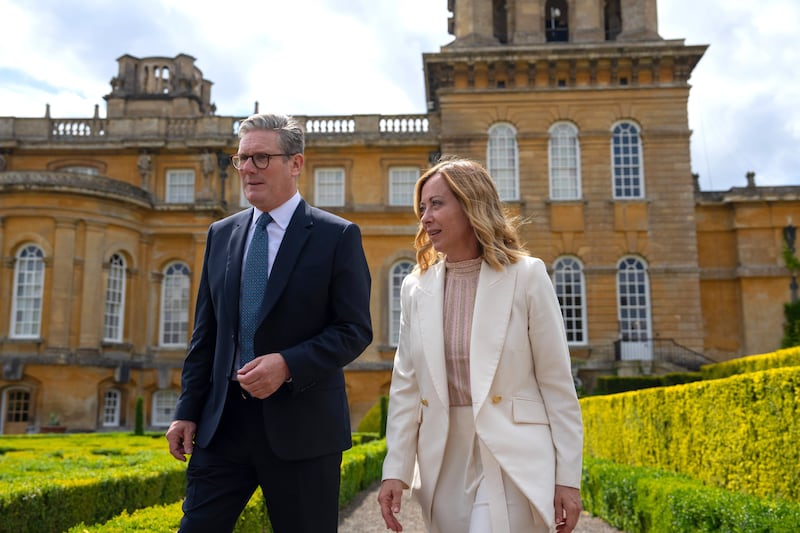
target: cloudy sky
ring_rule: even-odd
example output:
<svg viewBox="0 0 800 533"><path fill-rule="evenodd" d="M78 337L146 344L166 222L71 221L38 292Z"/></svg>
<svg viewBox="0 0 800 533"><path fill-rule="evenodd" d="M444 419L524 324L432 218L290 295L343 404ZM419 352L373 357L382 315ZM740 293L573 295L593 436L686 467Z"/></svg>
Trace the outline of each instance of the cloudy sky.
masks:
<svg viewBox="0 0 800 533"><path fill-rule="evenodd" d="M421 53L434 52L453 39L447 32L447 0L293 0L286 2L255 0L0 0L0 116L42 117L48 102L54 118L91 117L97 104L105 117L105 95L110 92L110 79L117 74L117 58L127 53L136 57L192 55L205 78L214 82L212 98L220 115L245 115L251 113L257 100L261 109L308 115L425 113ZM687 44L710 44L689 82L693 85L689 103L693 171L699 173L703 190L722 190L746 184L745 172L755 171L758 185L800 185L800 3L796 0L660 0L658 9L660 35L667 39L685 39Z"/></svg>

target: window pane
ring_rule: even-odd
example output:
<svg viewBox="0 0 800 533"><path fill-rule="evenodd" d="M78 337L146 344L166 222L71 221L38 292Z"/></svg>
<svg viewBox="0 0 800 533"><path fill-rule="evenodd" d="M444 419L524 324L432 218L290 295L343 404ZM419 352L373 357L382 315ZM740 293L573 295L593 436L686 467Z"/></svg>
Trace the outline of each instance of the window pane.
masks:
<svg viewBox="0 0 800 533"><path fill-rule="evenodd" d="M153 396L153 411L152 426L165 427L171 423L177 402L178 396L177 392L171 391L156 391Z"/></svg>
<svg viewBox="0 0 800 533"><path fill-rule="evenodd" d="M646 267L643 262L635 258L626 258L619 263L618 272L618 301L621 341L645 341L650 338L649 325L649 297L646 279Z"/></svg>
<svg viewBox="0 0 800 533"><path fill-rule="evenodd" d="M389 315L390 319L389 330L389 341L391 345L396 346L399 340L399 334L401 313L400 304L400 296L402 283L405 278L413 269L414 263L410 261L401 261L393 266L390 273L389 287L390 293L389 303L390 303Z"/></svg>
<svg viewBox="0 0 800 533"><path fill-rule="evenodd" d="M550 146L550 173L551 195L552 199L580 199L579 148L577 134L577 129L573 124L561 123L556 125L551 129Z"/></svg>
<svg viewBox="0 0 800 533"><path fill-rule="evenodd" d="M102 423L104 427L114 427L120 425L120 421L121 393L115 389L110 389L104 394L103 415Z"/></svg>
<svg viewBox="0 0 800 533"><path fill-rule="evenodd" d="M42 301L44 281L44 255L41 249L34 245L27 245L21 249L16 258L14 279L15 285L12 297L11 328L11 337L16 338L37 338L40 334Z"/></svg>
<svg viewBox="0 0 800 533"><path fill-rule="evenodd" d="M29 392L24 390L16 389L6 391L6 422L29 422L31 419L30 414L31 401Z"/></svg>
<svg viewBox="0 0 800 533"><path fill-rule="evenodd" d="M166 197L165 201L168 203L194 203L195 179L194 170L169 170L166 175Z"/></svg>
<svg viewBox="0 0 800 533"><path fill-rule="evenodd" d="M638 129L633 123L621 123L614 128L612 139L612 166L614 194L614 198L643 198L643 181L641 167L641 142Z"/></svg>
<svg viewBox="0 0 800 533"><path fill-rule="evenodd" d="M395 167L389 169L389 204L400 206L413 206L414 188L420 174L419 168L410 167Z"/></svg>
<svg viewBox="0 0 800 533"><path fill-rule="evenodd" d="M162 291L161 346L182 346L186 344L188 335L189 299L189 271L187 266L180 263L170 265L167 269L163 280Z"/></svg>
<svg viewBox="0 0 800 533"><path fill-rule="evenodd" d="M315 203L319 206L344 206L344 192L345 176L344 169L340 168L325 168L315 170Z"/></svg>
<svg viewBox="0 0 800 533"><path fill-rule="evenodd" d="M122 337L125 293L126 271L124 259L118 254L114 254L111 259L109 266L105 305L104 324L104 340L110 342L122 342Z"/></svg>
<svg viewBox="0 0 800 533"><path fill-rule="evenodd" d="M501 200L515 200L519 199L518 180L518 152L516 132L509 124L496 124L490 128L487 150L487 169L494 180Z"/></svg>
<svg viewBox="0 0 800 533"><path fill-rule="evenodd" d="M569 343L586 343L586 329L584 303L584 286L582 266L578 261L572 258L562 258L557 260L554 267L553 282L563 315L567 339Z"/></svg>

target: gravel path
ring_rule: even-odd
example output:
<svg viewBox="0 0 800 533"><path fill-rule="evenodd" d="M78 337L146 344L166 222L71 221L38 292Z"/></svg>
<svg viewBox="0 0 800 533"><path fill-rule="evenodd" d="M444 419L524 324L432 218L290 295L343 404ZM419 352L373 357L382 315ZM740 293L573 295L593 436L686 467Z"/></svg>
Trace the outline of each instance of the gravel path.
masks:
<svg viewBox="0 0 800 533"><path fill-rule="evenodd" d="M339 533L384 533L388 531L382 519L377 501L379 483L375 483L355 497L348 506L340 511L339 528ZM419 507L413 499L403 498L399 519L404 529L404 533L425 533ZM573 533L624 533L601 520L591 516L587 513L583 513Z"/></svg>

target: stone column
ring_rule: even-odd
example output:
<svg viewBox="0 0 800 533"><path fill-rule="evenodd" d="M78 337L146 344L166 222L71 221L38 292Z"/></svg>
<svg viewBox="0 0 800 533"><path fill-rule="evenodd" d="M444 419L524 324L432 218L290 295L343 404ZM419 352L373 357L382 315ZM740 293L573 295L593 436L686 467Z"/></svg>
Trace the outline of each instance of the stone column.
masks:
<svg viewBox="0 0 800 533"><path fill-rule="evenodd" d="M72 219L56 218L55 223L53 258L51 274L51 303L49 316L45 318L49 319L48 350L67 350L69 346L69 333L73 299L77 297L73 292L73 273L76 255L76 221Z"/></svg>
<svg viewBox="0 0 800 533"><path fill-rule="evenodd" d="M455 5L454 20L454 32L456 39L456 43L463 46L497 43L494 37L493 24L493 7L491 1L481 0L458 0Z"/></svg>
<svg viewBox="0 0 800 533"><path fill-rule="evenodd" d="M79 341L79 352L99 353L102 336L104 313L104 297L106 288L103 267L104 259L103 255L106 225L101 223L86 221L85 249L82 254L85 259L84 267L83 288L80 298L82 302Z"/></svg>
<svg viewBox="0 0 800 533"><path fill-rule="evenodd" d="M622 32L618 35L617 40L622 41L643 41L660 40L661 38L658 33L657 7L656 0L621 0L622 24Z"/></svg>
<svg viewBox="0 0 800 533"><path fill-rule="evenodd" d="M576 0L572 6L570 16L570 41L578 43L603 42L605 38L604 23L603 3L596 0Z"/></svg>
<svg viewBox="0 0 800 533"><path fill-rule="evenodd" d="M516 45L523 44L545 43L544 18L545 0L516 0L513 5L513 12L511 18L511 42Z"/></svg>

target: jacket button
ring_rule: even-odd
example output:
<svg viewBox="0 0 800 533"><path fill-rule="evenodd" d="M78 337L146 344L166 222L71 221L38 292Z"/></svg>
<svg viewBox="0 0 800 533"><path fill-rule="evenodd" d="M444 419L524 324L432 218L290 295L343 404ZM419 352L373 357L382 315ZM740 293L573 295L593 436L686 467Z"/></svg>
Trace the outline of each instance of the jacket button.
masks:
<svg viewBox="0 0 800 533"><path fill-rule="evenodd" d="M422 405L427 407L428 406L428 402L427 400L423 398L421 401L421 403Z"/></svg>
<svg viewBox="0 0 800 533"><path fill-rule="evenodd" d="M502 400L502 396L498 395L496 395L491 398L492 403L495 404L500 403Z"/></svg>

